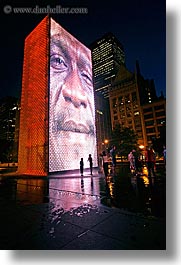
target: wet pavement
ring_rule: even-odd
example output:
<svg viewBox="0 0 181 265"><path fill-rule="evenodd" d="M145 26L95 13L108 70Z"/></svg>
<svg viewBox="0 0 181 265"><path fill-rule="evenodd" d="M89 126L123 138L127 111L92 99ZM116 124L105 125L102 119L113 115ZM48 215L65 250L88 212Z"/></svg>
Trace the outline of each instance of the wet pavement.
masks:
<svg viewBox="0 0 181 265"><path fill-rule="evenodd" d="M145 167L140 174L132 174L129 169L129 165L119 165L114 174L109 174L107 181L103 174L94 169L92 177L87 170L82 178L77 171L65 174L53 174L46 177L22 177L12 173L8 175L2 172L0 175L0 208L1 212L0 223L0 249L45 249L98 250L151 249L162 250L166 248L166 181L165 170L162 165L158 165L156 175L157 176L149 178Z"/></svg>

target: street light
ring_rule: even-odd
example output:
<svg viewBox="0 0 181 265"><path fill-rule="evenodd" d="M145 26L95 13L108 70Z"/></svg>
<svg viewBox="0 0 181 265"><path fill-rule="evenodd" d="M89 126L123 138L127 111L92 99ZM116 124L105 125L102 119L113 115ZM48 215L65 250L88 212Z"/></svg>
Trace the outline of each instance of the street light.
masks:
<svg viewBox="0 0 181 265"><path fill-rule="evenodd" d="M109 141L106 139L104 141L105 144L108 144Z"/></svg>
<svg viewBox="0 0 181 265"><path fill-rule="evenodd" d="M144 156L142 152L144 148L144 145L140 145L139 148L141 150L141 154L140 157L141 155L141 160L144 160Z"/></svg>
<svg viewBox="0 0 181 265"><path fill-rule="evenodd" d="M142 151L144 149L144 145L140 145L139 147Z"/></svg>
<svg viewBox="0 0 181 265"><path fill-rule="evenodd" d="M109 143L108 139L106 139L105 138L104 143L106 150L108 147L108 143Z"/></svg>

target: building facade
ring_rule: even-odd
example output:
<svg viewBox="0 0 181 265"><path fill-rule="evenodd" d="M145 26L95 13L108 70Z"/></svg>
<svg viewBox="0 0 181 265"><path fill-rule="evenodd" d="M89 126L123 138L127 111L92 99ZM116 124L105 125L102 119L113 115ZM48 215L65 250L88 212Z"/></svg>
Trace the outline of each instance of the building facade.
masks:
<svg viewBox="0 0 181 265"><path fill-rule="evenodd" d="M106 149L109 143L107 141L109 141L112 131L110 116L110 114L109 101L106 99L100 94L95 93L96 115L96 120L97 138L97 146L98 154L102 153L102 151Z"/></svg>
<svg viewBox="0 0 181 265"><path fill-rule="evenodd" d="M92 53L93 77L94 83L94 87L96 98L96 110L97 108L96 117L97 138L98 148L98 153L101 153L106 147L104 141L110 139L112 131L111 122L110 112L109 97L109 88L117 73L119 69L120 65L125 64L125 57L123 45L119 41L112 33L108 33L103 36L97 40L93 42L90 46Z"/></svg>
<svg viewBox="0 0 181 265"><path fill-rule="evenodd" d="M121 64L125 64L125 55L123 46L115 36L111 33L107 33L99 39L94 42L90 45L90 48L92 52L93 76L94 80L94 87L95 91L100 93L106 98L110 97L109 96L109 87L111 83L118 71Z"/></svg>
<svg viewBox="0 0 181 265"><path fill-rule="evenodd" d="M166 145L166 101L164 98L160 98L154 102L147 104L143 105L142 108L144 123L146 138L146 143L148 146L152 144L155 140L161 138L162 144Z"/></svg>
<svg viewBox="0 0 181 265"><path fill-rule="evenodd" d="M18 99L13 97L7 97L0 99L0 124L1 122L0 131L0 139L11 141L14 141L15 133L16 114L16 113L18 106Z"/></svg>
<svg viewBox="0 0 181 265"><path fill-rule="evenodd" d="M153 80L145 80L140 74L137 62L135 73L132 73L126 69L126 67L122 65L113 83L109 90L110 109L112 129L119 124L121 128L128 127L133 130L137 134L138 138L138 144L145 147L151 144L154 140L160 138L161 131L166 122L166 109L165 111L166 102L164 98L159 99L156 95L154 84Z"/></svg>
<svg viewBox="0 0 181 265"><path fill-rule="evenodd" d="M17 145L16 138L17 134L16 131L18 127L17 126L17 115L19 111L18 99L14 97L5 97L0 99L0 122L1 126L0 127L0 139L1 143L0 150L0 161L3 162L17 162Z"/></svg>
<svg viewBox="0 0 181 265"><path fill-rule="evenodd" d="M140 96L138 88L137 80L135 74L128 71L125 66L122 65L109 91L110 107L111 117L112 129L114 129L116 125L120 124L121 128L128 127L133 130L134 130L138 137L138 144L143 145L145 141L144 126L142 112L140 102Z"/></svg>

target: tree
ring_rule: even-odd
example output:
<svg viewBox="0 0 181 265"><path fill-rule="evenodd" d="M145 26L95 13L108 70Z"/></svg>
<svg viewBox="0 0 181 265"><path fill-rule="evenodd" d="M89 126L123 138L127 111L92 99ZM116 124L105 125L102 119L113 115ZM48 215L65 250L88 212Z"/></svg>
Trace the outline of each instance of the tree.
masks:
<svg viewBox="0 0 181 265"><path fill-rule="evenodd" d="M137 151L139 150L137 140L137 136L135 132L131 129L127 127L122 129L120 125L118 125L114 128L112 136L112 144L116 145L119 150L119 154L122 156L127 156L131 150L135 149Z"/></svg>
<svg viewBox="0 0 181 265"><path fill-rule="evenodd" d="M0 162L3 163L8 162L9 160L10 154L11 148L12 150L12 145L11 141L9 141L5 139L0 139Z"/></svg>

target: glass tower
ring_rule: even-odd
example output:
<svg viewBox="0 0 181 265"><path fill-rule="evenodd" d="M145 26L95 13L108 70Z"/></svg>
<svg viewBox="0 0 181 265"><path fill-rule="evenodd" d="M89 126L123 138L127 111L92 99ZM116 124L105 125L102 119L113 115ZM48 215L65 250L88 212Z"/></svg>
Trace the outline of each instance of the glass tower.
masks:
<svg viewBox="0 0 181 265"><path fill-rule="evenodd" d="M122 45L116 37L111 33L107 33L101 38L96 41L90 45L92 52L93 75L94 77L94 87L96 92L100 92L105 98L108 98L109 94L108 93L109 87L116 74L118 71L121 64L125 64L125 56L124 49Z"/></svg>

